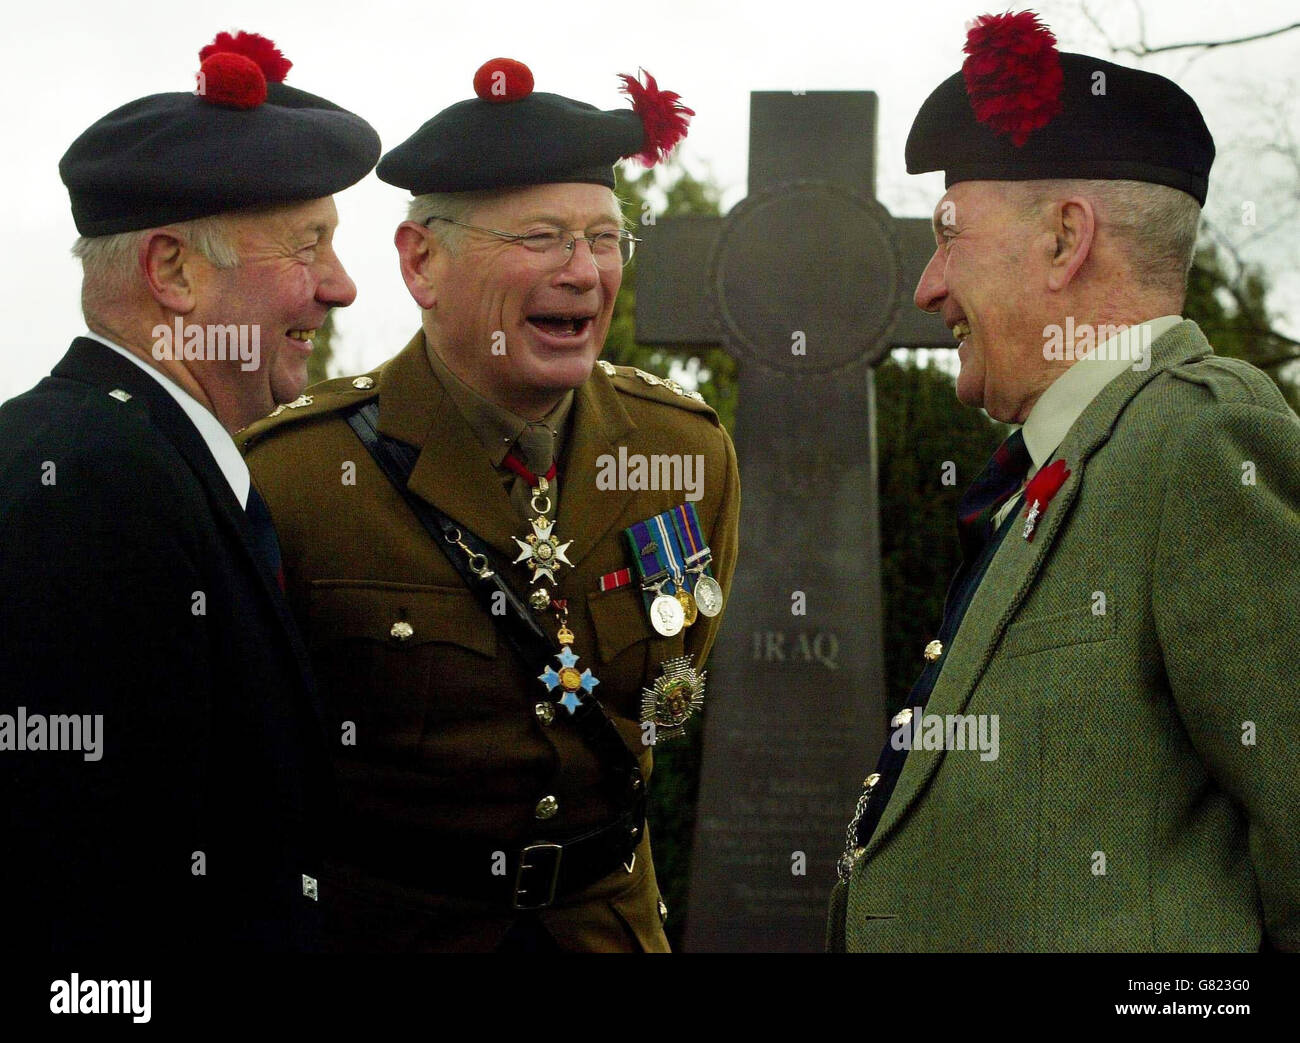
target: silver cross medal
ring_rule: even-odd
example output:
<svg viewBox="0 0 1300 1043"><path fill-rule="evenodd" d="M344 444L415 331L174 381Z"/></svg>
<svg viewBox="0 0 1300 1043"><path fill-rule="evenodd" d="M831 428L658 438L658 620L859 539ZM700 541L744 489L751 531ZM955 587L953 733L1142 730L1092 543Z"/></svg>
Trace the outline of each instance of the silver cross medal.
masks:
<svg viewBox="0 0 1300 1043"><path fill-rule="evenodd" d="M554 570L561 564L572 566L565 554L572 541L567 541L562 544L551 534L555 523L541 516L532 519L531 524L533 531L525 541L517 537L512 537L519 546L521 553L514 563L526 563L532 570L532 583L543 577L555 582Z"/></svg>

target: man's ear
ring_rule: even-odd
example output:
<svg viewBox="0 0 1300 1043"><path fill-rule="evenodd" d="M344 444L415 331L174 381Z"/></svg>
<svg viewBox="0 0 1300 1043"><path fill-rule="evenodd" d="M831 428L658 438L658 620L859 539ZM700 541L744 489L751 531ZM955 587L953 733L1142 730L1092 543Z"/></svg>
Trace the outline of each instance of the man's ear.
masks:
<svg viewBox="0 0 1300 1043"><path fill-rule="evenodd" d="M1072 197L1055 203L1051 210L1051 220L1053 224L1054 252L1049 261L1048 286L1052 291L1060 291L1069 285L1091 253L1096 230L1096 215L1091 201L1081 197Z"/></svg>
<svg viewBox="0 0 1300 1043"><path fill-rule="evenodd" d="M196 298L192 267L194 255L183 240L173 232L166 229L158 229L147 232L139 246L138 263L153 298L162 307L176 314L187 314L195 308Z"/></svg>
<svg viewBox="0 0 1300 1043"><path fill-rule="evenodd" d="M394 237L394 244L398 253L401 272L410 294L421 309L428 310L435 306L437 297L433 276L433 261L444 248L424 226L412 221L404 221L397 228Z"/></svg>

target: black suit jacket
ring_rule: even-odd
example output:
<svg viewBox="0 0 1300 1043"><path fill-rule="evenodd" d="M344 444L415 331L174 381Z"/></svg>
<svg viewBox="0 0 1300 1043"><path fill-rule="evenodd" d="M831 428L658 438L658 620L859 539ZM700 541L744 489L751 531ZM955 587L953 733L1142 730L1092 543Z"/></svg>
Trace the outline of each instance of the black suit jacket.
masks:
<svg viewBox="0 0 1300 1043"><path fill-rule="evenodd" d="M7 910L0 932L4 947L24 951L291 950L313 948L320 903L304 894L304 875L316 878L322 837L333 799L324 734L304 652L275 580L257 553L245 514L193 423L155 379L102 345L82 337L40 385L0 407L0 714L34 716L102 715L100 759L75 751L0 749L0 798L7 818L0 869Z"/></svg>

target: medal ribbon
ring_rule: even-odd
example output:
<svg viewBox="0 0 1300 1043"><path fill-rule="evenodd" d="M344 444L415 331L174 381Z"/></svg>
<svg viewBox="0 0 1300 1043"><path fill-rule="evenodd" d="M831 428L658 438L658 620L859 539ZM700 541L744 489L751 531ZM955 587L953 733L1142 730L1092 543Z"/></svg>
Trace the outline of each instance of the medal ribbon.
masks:
<svg viewBox="0 0 1300 1043"><path fill-rule="evenodd" d="M538 478L511 450L503 459L504 465L528 482L531 487L536 488L538 484ZM558 471L554 461L544 477L548 481L553 481Z"/></svg>
<svg viewBox="0 0 1300 1043"><path fill-rule="evenodd" d="M652 519L660 535L662 544L667 560L667 564L674 582L679 590L685 587L684 568L680 555L680 550L675 529L668 524L671 520L671 512L665 512Z"/></svg>

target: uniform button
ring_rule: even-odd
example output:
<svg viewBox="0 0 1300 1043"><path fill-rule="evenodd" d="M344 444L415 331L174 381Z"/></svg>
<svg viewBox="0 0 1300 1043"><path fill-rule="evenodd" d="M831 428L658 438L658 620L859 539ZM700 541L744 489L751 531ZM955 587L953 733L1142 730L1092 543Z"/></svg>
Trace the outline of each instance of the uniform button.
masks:
<svg viewBox="0 0 1300 1043"><path fill-rule="evenodd" d="M374 380L367 376L361 376L352 379L352 386L359 390L368 390L374 387Z"/></svg>
<svg viewBox="0 0 1300 1043"><path fill-rule="evenodd" d="M910 708L904 708L891 719L891 726L896 727L908 724L911 720L913 716L913 710Z"/></svg>
<svg viewBox="0 0 1300 1043"><path fill-rule="evenodd" d="M537 702L534 708L536 716L543 725L550 725L554 719L554 709L551 703L544 702Z"/></svg>
<svg viewBox="0 0 1300 1043"><path fill-rule="evenodd" d="M938 640L932 640L926 646L923 654L926 661L933 662L939 659L943 652L943 644Z"/></svg>
<svg viewBox="0 0 1300 1043"><path fill-rule="evenodd" d="M882 775L873 772L865 778L863 785L866 789L871 790L879 781Z"/></svg>
<svg viewBox="0 0 1300 1043"><path fill-rule="evenodd" d="M668 908L662 897L658 901L658 912L661 920L661 924L666 922L668 915Z"/></svg>
<svg viewBox="0 0 1300 1043"><path fill-rule="evenodd" d="M559 807L558 801L553 795L547 795L538 802L535 809L535 816L540 820L546 820L552 818L558 813Z"/></svg>
<svg viewBox="0 0 1300 1043"><path fill-rule="evenodd" d="M414 635L414 629L406 620L401 620L394 623L390 629L390 633L393 638L401 642L409 640Z"/></svg>

